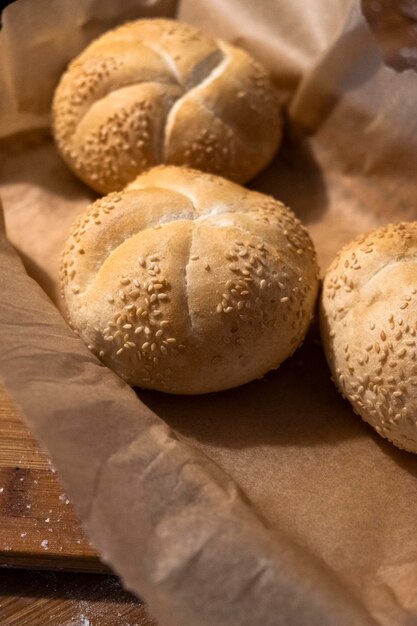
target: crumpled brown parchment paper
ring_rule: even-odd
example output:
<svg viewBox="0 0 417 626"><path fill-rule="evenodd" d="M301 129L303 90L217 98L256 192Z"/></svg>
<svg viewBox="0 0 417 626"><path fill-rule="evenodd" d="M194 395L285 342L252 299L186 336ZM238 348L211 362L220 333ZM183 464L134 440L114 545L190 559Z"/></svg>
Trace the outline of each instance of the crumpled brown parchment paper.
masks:
<svg viewBox="0 0 417 626"><path fill-rule="evenodd" d="M137 396L92 356L66 326L59 313L32 279L28 278L11 246L2 238L0 260L0 371L13 397L21 405L34 432L47 447L77 507L90 538L130 589L143 596L162 626L325 625L401 625L417 623L417 457L393 448L358 419L333 388L314 326L303 347L275 373L236 390L200 397L179 397L140 391ZM276 159L250 186L286 201L308 227L314 239L323 271L341 245L358 233L392 221L416 218L417 75L409 69L398 73L387 67L355 0L263 0L181 0L177 16L247 48L270 67L288 112L286 140ZM8 59L4 90L10 97L7 109L0 108L1 159L0 188L9 239L17 247L29 272L57 302L57 258L71 221L95 195L65 169L46 130L51 92L65 62L99 32L128 17L173 12L168 2L106 3L103 13L93 1L72 0L77 20L77 38L68 46L69 0L54 1L55 13L46 11L52 0L39 1L50 20L41 33L20 17L28 0L17 1L0 36L1 68ZM38 83L29 77L28 50L36 61ZM43 21L32 5L34 24ZM16 33L26 41L22 48L15 42ZM56 49L55 60L45 59Z"/></svg>

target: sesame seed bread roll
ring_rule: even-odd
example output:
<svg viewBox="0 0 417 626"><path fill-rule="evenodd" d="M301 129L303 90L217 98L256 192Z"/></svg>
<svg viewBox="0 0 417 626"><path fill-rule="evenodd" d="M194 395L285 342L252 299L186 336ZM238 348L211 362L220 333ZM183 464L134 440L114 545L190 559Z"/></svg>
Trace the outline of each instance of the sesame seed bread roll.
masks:
<svg viewBox="0 0 417 626"><path fill-rule="evenodd" d="M106 33L92 43L69 65L56 90L53 103L53 131L60 152L72 171L94 189L102 193L119 190L148 168L160 164L184 165L217 174L242 183L252 178L271 160L281 139L282 118L278 97L267 71L246 52L221 40L212 39L193 26L167 19L145 19L129 23Z"/></svg>
<svg viewBox="0 0 417 626"><path fill-rule="evenodd" d="M71 324L95 354L131 385L180 394L197 394L225 389L246 383L279 366L302 342L312 317L318 289L317 268L313 246L308 234L290 210L271 197L245 189L225 179L184 168L160 166L140 176L123 191L112 193L96 201L76 223L63 251L61 266L63 294Z"/></svg>
<svg viewBox="0 0 417 626"><path fill-rule="evenodd" d="M323 344L334 381L342 394L350 401L355 411L381 435L399 447L412 452L417 452L417 250L417 222L387 226L357 239L343 249L330 267L325 277L321 301L321 328Z"/></svg>

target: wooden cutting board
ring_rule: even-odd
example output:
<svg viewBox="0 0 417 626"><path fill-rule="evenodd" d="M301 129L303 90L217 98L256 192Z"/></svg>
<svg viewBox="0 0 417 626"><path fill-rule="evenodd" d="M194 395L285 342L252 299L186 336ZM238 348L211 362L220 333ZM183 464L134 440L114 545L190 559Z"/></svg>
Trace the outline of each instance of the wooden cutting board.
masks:
<svg viewBox="0 0 417 626"><path fill-rule="evenodd" d="M48 458L41 450L25 424L21 413L8 396L0 382L0 566L7 566L99 572L104 572L108 570L83 534L78 520L71 503L68 499Z"/></svg>

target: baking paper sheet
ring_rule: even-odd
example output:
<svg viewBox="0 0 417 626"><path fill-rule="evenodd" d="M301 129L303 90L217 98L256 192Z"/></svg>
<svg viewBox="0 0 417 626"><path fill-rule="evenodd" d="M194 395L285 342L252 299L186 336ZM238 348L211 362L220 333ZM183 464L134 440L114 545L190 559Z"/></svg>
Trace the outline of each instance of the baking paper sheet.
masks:
<svg viewBox="0 0 417 626"><path fill-rule="evenodd" d="M330 379L314 324L304 346L277 371L240 389L199 397L177 397L140 390L137 395L98 362L72 334L51 302L27 275L9 245L2 240L0 262L0 370L13 397L22 406L32 429L46 446L80 514L90 538L129 588L144 597L162 626L325 625L380 624L385 626L417 624L417 457L392 447L361 421L337 393ZM417 75L409 69L398 73L387 67L355 0L263 0L181 0L177 16L244 47L268 64L287 110L286 139L275 161L249 186L282 199L292 207L313 235L323 272L341 245L357 234L383 224L417 217ZM166 3L116 3L106 3L107 19L94 1L71 1L78 27L68 15L69 0L18 1L9 11L0 40L1 68L8 68L3 90L11 105L0 109L1 160L0 187L9 238L19 251L29 272L58 304L57 260L70 223L95 195L66 170L47 131L50 98L61 67L93 37L89 23L103 30L125 19L124 7L139 17L146 11L173 11ZM41 24L40 5L49 19L42 36L31 24ZM22 20L19 5L34 18ZM38 70L28 67L29 50ZM76 42L68 34L77 28ZM17 45L16 32L26 45ZM32 73L46 78L34 82Z"/></svg>

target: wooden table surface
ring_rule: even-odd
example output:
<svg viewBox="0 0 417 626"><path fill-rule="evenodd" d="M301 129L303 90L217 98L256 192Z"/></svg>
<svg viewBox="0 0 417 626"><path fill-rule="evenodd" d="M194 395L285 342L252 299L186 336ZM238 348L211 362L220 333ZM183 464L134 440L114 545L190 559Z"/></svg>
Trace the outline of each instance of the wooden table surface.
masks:
<svg viewBox="0 0 417 626"><path fill-rule="evenodd" d="M0 382L0 568L0 626L156 626L146 613L143 603L123 590L119 582L100 561L97 553L84 536L75 513L48 458L40 449L24 422L20 412L11 400Z"/></svg>
<svg viewBox="0 0 417 626"><path fill-rule="evenodd" d="M0 566L8 565L35 568L60 569L80 571L109 572L101 562L99 556L85 537L73 508L62 487L48 458L41 450L26 425L20 412L1 386L0 391Z"/></svg>

